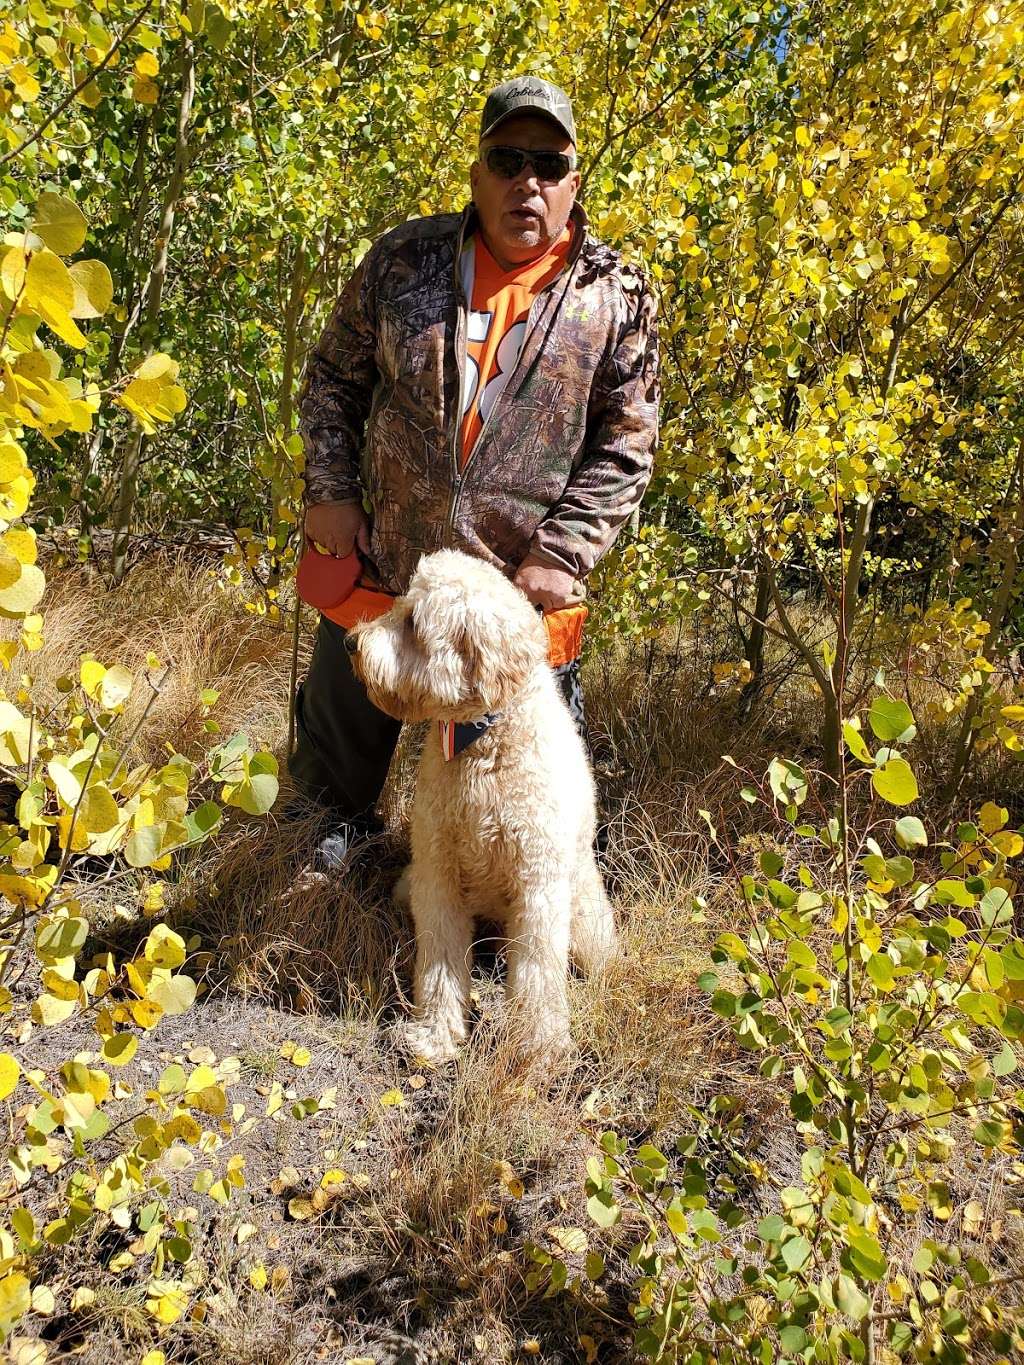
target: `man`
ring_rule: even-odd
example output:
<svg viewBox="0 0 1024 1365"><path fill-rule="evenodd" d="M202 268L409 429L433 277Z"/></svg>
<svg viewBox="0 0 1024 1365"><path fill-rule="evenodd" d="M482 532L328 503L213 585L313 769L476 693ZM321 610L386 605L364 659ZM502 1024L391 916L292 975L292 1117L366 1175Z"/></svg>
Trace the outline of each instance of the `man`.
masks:
<svg viewBox="0 0 1024 1365"><path fill-rule="evenodd" d="M341 559L359 549L367 589L402 593L422 553L450 545L498 564L538 608L551 613L582 600L583 581L638 504L649 479L658 418L657 343L654 299L641 275L588 232L586 215L577 201L576 127L568 98L555 85L527 75L493 89L484 106L477 159L471 167L472 202L463 212L410 220L377 239L349 280L309 361L298 411L306 453L306 537ZM348 665L344 627L359 617L322 617L310 671L296 698L297 744L288 766L299 789L329 806L336 826L321 846L323 863L341 866L354 834L369 829L401 727L371 705ZM562 670L567 699L578 704L577 663Z"/></svg>

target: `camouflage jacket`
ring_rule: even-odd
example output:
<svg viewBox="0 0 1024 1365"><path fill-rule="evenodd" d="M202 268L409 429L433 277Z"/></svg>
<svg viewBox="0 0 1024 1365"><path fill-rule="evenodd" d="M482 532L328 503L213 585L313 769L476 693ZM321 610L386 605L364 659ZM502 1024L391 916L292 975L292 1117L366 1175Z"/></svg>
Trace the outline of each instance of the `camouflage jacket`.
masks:
<svg viewBox="0 0 1024 1365"><path fill-rule="evenodd" d="M588 232L585 212L573 207L574 234L565 269L533 300L522 355L462 471L458 451L468 305L457 268L462 244L475 225L475 209L412 220L383 235L371 247L347 283L308 362L298 408L306 455L306 494L308 502L368 498L372 511L372 556L381 587L402 592L421 553L449 545L513 571L527 554L584 578L640 501L651 473L658 420L656 303L641 274Z"/></svg>

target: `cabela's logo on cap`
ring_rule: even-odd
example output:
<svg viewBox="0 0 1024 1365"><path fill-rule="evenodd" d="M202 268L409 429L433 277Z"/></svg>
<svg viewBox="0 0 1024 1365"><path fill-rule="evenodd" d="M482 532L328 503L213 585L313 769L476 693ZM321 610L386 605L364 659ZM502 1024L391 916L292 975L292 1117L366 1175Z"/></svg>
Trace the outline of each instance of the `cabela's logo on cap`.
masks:
<svg viewBox="0 0 1024 1365"><path fill-rule="evenodd" d="M538 85L508 86L501 92L505 99L524 98L540 99L547 103L554 103L555 101L551 93L543 87Z"/></svg>

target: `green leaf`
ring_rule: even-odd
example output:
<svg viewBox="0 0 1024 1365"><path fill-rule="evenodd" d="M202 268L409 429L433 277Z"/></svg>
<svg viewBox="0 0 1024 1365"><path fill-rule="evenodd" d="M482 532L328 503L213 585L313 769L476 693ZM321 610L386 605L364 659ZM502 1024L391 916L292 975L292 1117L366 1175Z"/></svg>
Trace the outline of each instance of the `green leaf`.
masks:
<svg viewBox="0 0 1024 1365"><path fill-rule="evenodd" d="M884 992L890 992L895 987L894 965L889 957L883 953L872 953L866 964L867 973L878 989Z"/></svg>
<svg viewBox="0 0 1024 1365"><path fill-rule="evenodd" d="M877 1282L883 1278L888 1268L887 1260L876 1237L862 1227L851 1226L847 1233L849 1251L855 1272L860 1276Z"/></svg>
<svg viewBox="0 0 1024 1365"><path fill-rule="evenodd" d="M757 1228L758 1235L764 1242L780 1242L784 1231L788 1226L780 1215L773 1214L765 1217L760 1221Z"/></svg>
<svg viewBox="0 0 1024 1365"><path fill-rule="evenodd" d="M788 1239L782 1243L781 1250L782 1259L790 1272L795 1273L804 1267L810 1259L812 1251L811 1244L807 1238L801 1234Z"/></svg>
<svg viewBox="0 0 1024 1365"><path fill-rule="evenodd" d="M863 1320L869 1310L869 1300L850 1276L840 1273L836 1278L834 1294L836 1302L840 1310L857 1322Z"/></svg>
<svg viewBox="0 0 1024 1365"><path fill-rule="evenodd" d="M973 1131L974 1138L980 1145L990 1148L996 1147L1002 1142L1008 1131L1008 1127L998 1119L990 1118L985 1118L978 1123Z"/></svg>
<svg viewBox="0 0 1024 1365"><path fill-rule="evenodd" d="M987 925L996 925L1012 921L1013 917L1013 902L1008 892L1003 887L992 887L982 898L979 908L983 922Z"/></svg>
<svg viewBox="0 0 1024 1365"><path fill-rule="evenodd" d="M1006 1007L996 995L986 992L982 993L967 991L960 994L955 1002L962 1013L976 1023L1000 1028L1003 1022Z"/></svg>
<svg viewBox="0 0 1024 1365"><path fill-rule="evenodd" d="M883 766L874 770L871 777L873 787L881 798L893 805L901 806L909 804L916 800L919 794L918 784L911 768L905 760L896 758L889 758Z"/></svg>
<svg viewBox="0 0 1024 1365"><path fill-rule="evenodd" d="M928 843L927 833L921 820L913 816L904 816L895 822L894 829L896 840L901 848L910 851L926 847Z"/></svg>
<svg viewBox="0 0 1024 1365"><path fill-rule="evenodd" d="M992 1073L998 1077L1002 1077L1012 1073L1017 1068L1018 1060L1016 1051L1010 1045L1005 1041L1002 1047L992 1060Z"/></svg>
<svg viewBox="0 0 1024 1365"><path fill-rule="evenodd" d="M130 866L137 867L151 866L160 859L162 846L166 831L166 822L135 829L129 837L125 846L124 855Z"/></svg>
<svg viewBox="0 0 1024 1365"><path fill-rule="evenodd" d="M184 822L189 838L189 843L201 842L215 832L222 822L222 811L215 801L206 801L195 810L186 816Z"/></svg>
<svg viewBox="0 0 1024 1365"><path fill-rule="evenodd" d="M912 881L914 874L914 864L910 859L901 855L886 859L885 865L888 876L896 886L905 886Z"/></svg>
<svg viewBox="0 0 1024 1365"><path fill-rule="evenodd" d="M775 878L784 866L784 856L772 850L763 850L759 858L759 865L764 875L770 878Z"/></svg>
<svg viewBox="0 0 1024 1365"><path fill-rule="evenodd" d="M874 759L867 746L862 734L849 721L843 725L843 737L852 754L861 762L870 766L874 764Z"/></svg>
<svg viewBox="0 0 1024 1365"><path fill-rule="evenodd" d="M914 718L906 703L886 696L878 696L872 702L869 712L869 724L876 737L884 741L897 741L904 737L914 726Z"/></svg>
<svg viewBox="0 0 1024 1365"><path fill-rule="evenodd" d="M592 1220L600 1226L606 1228L614 1225L621 1219L621 1210L610 1191L600 1190L589 1198L587 1202L587 1211Z"/></svg>
<svg viewBox="0 0 1024 1365"><path fill-rule="evenodd" d="M808 781L803 769L793 761L776 758L769 764L768 775L771 789L777 800L787 805L799 805L805 800L808 790Z"/></svg>

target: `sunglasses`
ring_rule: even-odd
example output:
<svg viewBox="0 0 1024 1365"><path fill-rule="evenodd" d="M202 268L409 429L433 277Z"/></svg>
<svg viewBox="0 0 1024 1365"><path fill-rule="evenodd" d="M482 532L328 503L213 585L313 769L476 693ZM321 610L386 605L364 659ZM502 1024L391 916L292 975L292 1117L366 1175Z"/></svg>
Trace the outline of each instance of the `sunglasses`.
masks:
<svg viewBox="0 0 1024 1365"><path fill-rule="evenodd" d="M552 151L531 151L508 146L492 146L487 149L484 155L485 164L490 172L504 179L514 180L528 164L532 166L539 180L548 183L556 183L564 179L574 167L574 159L563 153Z"/></svg>

